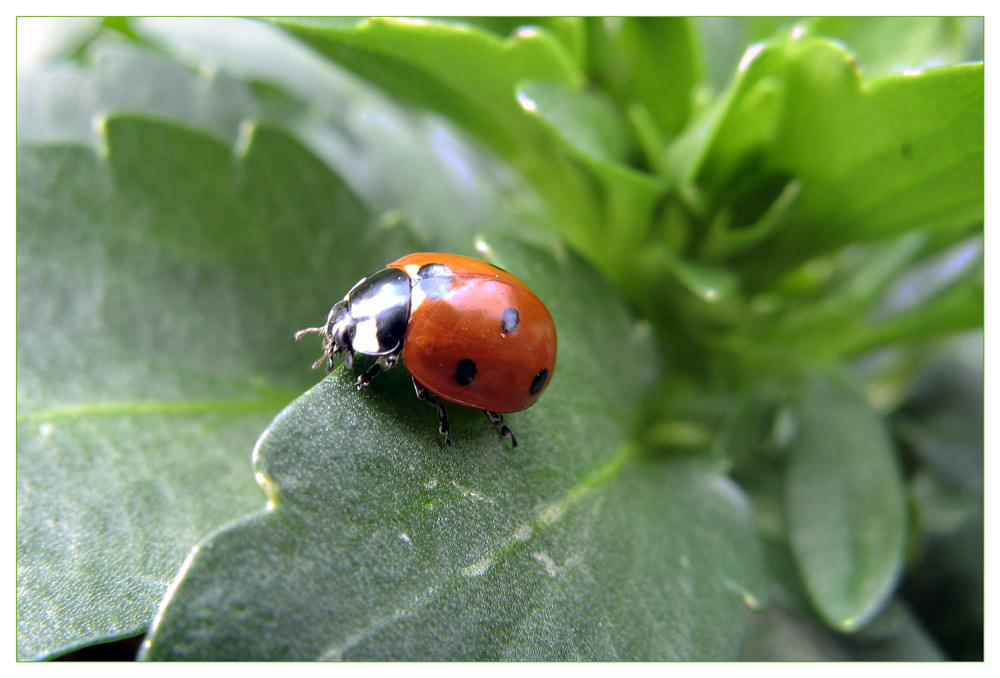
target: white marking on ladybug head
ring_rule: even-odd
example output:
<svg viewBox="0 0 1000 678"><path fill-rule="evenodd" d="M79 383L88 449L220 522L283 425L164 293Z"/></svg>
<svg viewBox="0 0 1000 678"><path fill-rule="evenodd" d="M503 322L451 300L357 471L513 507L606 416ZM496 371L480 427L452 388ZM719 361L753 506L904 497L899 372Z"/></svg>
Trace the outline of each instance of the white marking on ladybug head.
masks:
<svg viewBox="0 0 1000 678"><path fill-rule="evenodd" d="M392 347L382 347L379 342L378 335L378 322L376 318L367 318L355 324L355 333L352 342L352 348L357 352L369 355L377 355Z"/></svg>

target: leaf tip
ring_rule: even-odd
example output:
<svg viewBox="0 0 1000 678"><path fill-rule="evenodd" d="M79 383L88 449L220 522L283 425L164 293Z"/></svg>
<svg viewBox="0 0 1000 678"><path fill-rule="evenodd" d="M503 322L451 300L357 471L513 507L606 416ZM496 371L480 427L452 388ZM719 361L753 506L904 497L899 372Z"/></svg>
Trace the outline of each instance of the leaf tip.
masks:
<svg viewBox="0 0 1000 678"><path fill-rule="evenodd" d="M844 633L848 633L852 632L858 628L858 620L854 617L840 620L837 624L838 629Z"/></svg>

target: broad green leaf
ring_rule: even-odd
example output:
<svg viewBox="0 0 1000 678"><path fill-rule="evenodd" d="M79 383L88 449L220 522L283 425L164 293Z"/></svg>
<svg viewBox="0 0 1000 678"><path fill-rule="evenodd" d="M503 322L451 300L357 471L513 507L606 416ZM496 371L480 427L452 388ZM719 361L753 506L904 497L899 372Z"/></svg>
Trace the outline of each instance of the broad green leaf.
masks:
<svg viewBox="0 0 1000 678"><path fill-rule="evenodd" d="M962 53L962 33L959 19L955 17L912 17L838 16L834 17L819 17L801 21L804 35L830 37L842 42L857 59L861 73L868 78L902 72L909 69L919 69L956 63Z"/></svg>
<svg viewBox="0 0 1000 678"><path fill-rule="evenodd" d="M894 75L863 82L846 52L829 42L806 38L769 44L748 54L740 76L721 116L710 125L710 141L696 174L710 204L726 207L734 216L734 231L763 213L792 177L802 185L782 229L739 260L753 279L766 280L813 255L856 241L883 238L918 229L928 231L967 228L983 218L983 64L972 64L927 70L915 75Z"/></svg>
<svg viewBox="0 0 1000 678"><path fill-rule="evenodd" d="M517 99L526 112L535 114L544 124L549 132L565 146L568 151L586 162L614 165L620 164L624 161L625 141L620 125L610 105L586 90L574 90L558 83L538 80L530 80L520 83L517 89ZM622 172L627 169L622 165Z"/></svg>
<svg viewBox="0 0 1000 678"><path fill-rule="evenodd" d="M496 262L524 279L548 305L559 330L560 351L555 376L543 398L531 410L507 416L521 443L513 451L477 411L450 408L455 446L442 445L433 408L414 399L407 374L398 369L381 375L361 394L353 386L354 376L341 367L281 413L257 443L255 467L270 495L269 510L210 535L190 556L146 644L146 659L285 659L452 660L733 658L743 633L740 606L760 600L759 554L744 498L731 482L703 462L648 459L625 440L631 412L647 395L657 368L643 332L635 328L619 298L575 256L493 239L487 251Z"/></svg>
<svg viewBox="0 0 1000 678"><path fill-rule="evenodd" d="M809 377L795 411L797 437L791 448L785 479L785 516L791 547L812 603L825 622L837 630L854 632L862 628L876 616L892 593L900 572L907 529L907 517L902 482L890 439L881 420L861 395L843 377L817 373Z"/></svg>
<svg viewBox="0 0 1000 678"><path fill-rule="evenodd" d="M442 113L488 146L506 155L529 140L520 138L531 124L521 113L514 97L516 82L530 78L549 80L569 85L578 85L582 80L560 43L545 31L527 29L505 40L471 27L419 19L304 19L277 19L278 24L298 35L325 55L384 88L395 96Z"/></svg>
<svg viewBox="0 0 1000 678"><path fill-rule="evenodd" d="M18 657L40 658L106 639L135 634L146 628L166 587L191 544L212 529L260 506L249 467L249 450L262 428L310 379L301 366L314 351L291 343L292 332L311 323L360 276L413 247L392 233L370 228L367 211L334 174L290 137L268 128L253 128L236 152L213 137L171 124L124 116L103 123L104 154L76 145L22 145L18 152L17 354Z"/></svg>

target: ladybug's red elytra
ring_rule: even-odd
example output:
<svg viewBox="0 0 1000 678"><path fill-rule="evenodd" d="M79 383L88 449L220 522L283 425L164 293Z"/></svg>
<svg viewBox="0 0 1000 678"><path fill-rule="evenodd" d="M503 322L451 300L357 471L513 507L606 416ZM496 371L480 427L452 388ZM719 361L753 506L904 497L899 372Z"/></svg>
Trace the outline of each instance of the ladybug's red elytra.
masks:
<svg viewBox="0 0 1000 678"><path fill-rule="evenodd" d="M412 378L417 397L437 405L441 432L450 446L451 436L443 400L484 411L488 419L517 446L517 441L501 414L522 411L536 402L552 378L555 369L557 338L554 323L546 307L524 283L500 268L471 257L436 253L416 253L400 258L359 281L330 311L325 325L297 331L296 340L308 332L321 334L323 355L312 367L325 364L328 372L333 369L333 357L342 353L350 370L355 353L377 356L375 363L357 378L357 388L363 388L382 369L390 369L401 359Z"/></svg>

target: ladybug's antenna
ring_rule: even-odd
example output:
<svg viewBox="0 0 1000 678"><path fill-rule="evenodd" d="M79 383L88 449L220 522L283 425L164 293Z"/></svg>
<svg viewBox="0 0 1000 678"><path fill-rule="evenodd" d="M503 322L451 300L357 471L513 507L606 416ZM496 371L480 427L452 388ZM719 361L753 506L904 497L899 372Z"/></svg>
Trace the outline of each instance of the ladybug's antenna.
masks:
<svg viewBox="0 0 1000 678"><path fill-rule="evenodd" d="M306 334L313 333L321 334L324 338L328 337L327 327L315 327L303 329L295 333L294 338L296 341ZM329 345L324 341L324 355L311 366L314 370L325 362L328 362L328 372L332 367L332 359Z"/></svg>
<svg viewBox="0 0 1000 678"><path fill-rule="evenodd" d="M295 333L294 338L296 341L306 334L311 333L326 334L326 327L314 327L300 330Z"/></svg>

